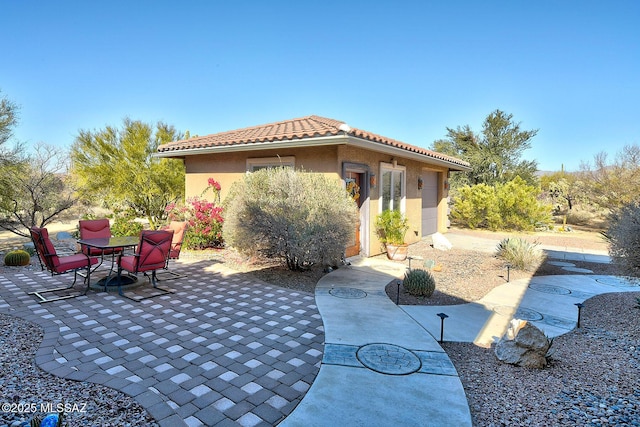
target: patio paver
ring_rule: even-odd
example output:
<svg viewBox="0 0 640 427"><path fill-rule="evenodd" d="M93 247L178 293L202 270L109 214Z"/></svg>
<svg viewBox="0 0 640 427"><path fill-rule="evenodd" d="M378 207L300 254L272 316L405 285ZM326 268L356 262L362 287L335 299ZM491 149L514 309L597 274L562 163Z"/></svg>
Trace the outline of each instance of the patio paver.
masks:
<svg viewBox="0 0 640 427"><path fill-rule="evenodd" d="M186 277L161 283L174 289L177 293L135 302L113 293L91 291L85 296L40 305L26 292L67 283L68 276L51 277L46 271L24 271L0 274L0 312L20 317L41 325L45 330L45 337L36 355L36 363L46 371L62 377L88 381L112 387L132 396L163 426L190 425L273 425L287 416L307 392L319 370L323 351L324 331L313 295L272 286L238 273L222 270L208 261L173 264ZM145 283L134 292L144 292L151 286Z"/></svg>

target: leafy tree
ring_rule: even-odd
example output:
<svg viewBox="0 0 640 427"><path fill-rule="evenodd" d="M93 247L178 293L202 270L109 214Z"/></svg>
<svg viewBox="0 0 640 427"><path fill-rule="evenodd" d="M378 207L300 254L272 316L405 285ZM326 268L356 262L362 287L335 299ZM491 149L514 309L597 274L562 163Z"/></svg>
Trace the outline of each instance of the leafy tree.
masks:
<svg viewBox="0 0 640 427"><path fill-rule="evenodd" d="M0 202L0 228L10 231L15 234L25 237L29 237L28 229L33 226L43 227L54 220L58 215L72 207L76 200L66 172L67 162L66 154L53 147L42 144L36 147L35 153L25 157L19 162L12 165L10 173L5 173L0 176L0 187L4 188Z"/></svg>
<svg viewBox="0 0 640 427"><path fill-rule="evenodd" d="M640 186L640 145L627 145L617 153L613 161L609 162L607 153L603 152L597 154L594 158L593 165L587 162L581 165L581 173L586 189L586 195L590 201L604 209L618 209L631 203L637 199Z"/></svg>
<svg viewBox="0 0 640 427"><path fill-rule="evenodd" d="M519 123L514 123L512 115L496 109L486 117L480 134L475 134L468 125L454 129L447 128L447 138L435 141L432 148L437 151L468 161L473 169L468 172L454 174L451 181L452 188L459 188L465 185L485 184L490 185L507 182L519 176L528 183L532 185L538 183L535 174L537 167L536 161L530 161L521 159L523 152L531 147L530 140L537 134L537 130L521 130Z"/></svg>
<svg viewBox="0 0 640 427"><path fill-rule="evenodd" d="M245 176L243 180L235 183L225 203L223 235L227 243L244 253L283 260L290 270L302 270L314 264L335 265L343 255L346 247L353 238L357 216L357 208L353 200L338 181L319 174L296 171L290 168L270 168L260 170Z"/></svg>
<svg viewBox="0 0 640 427"><path fill-rule="evenodd" d="M109 126L102 130L94 131L80 130L71 150L72 170L78 181L80 193L84 199L103 203L110 209L129 211L137 216L146 218L152 228L156 228L167 214L165 209L168 205L184 198L184 165L180 160L158 158L153 156L160 144L182 139L182 135L171 126L161 122L157 123L155 129L149 124L124 118L122 129Z"/></svg>

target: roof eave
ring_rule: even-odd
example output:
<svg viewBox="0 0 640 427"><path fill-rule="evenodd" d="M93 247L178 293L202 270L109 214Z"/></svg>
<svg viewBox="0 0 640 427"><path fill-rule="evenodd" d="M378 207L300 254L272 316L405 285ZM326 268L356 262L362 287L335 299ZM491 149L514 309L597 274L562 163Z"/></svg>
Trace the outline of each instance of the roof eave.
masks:
<svg viewBox="0 0 640 427"><path fill-rule="evenodd" d="M410 159L447 168L452 171L470 171L471 167L419 153L413 152L403 148L391 146L386 144L352 136L350 136L348 142L349 145L368 149L377 152Z"/></svg>
<svg viewBox="0 0 640 427"><path fill-rule="evenodd" d="M256 142L251 142L236 144L205 147L197 147L188 149L170 150L154 153L154 157L171 158L183 158L187 156L218 153L264 150L278 148L278 149L289 148L314 147L346 144L382 153L414 160L447 168L453 171L468 171L472 168L457 163L415 152L402 148L350 135L341 134L327 136Z"/></svg>
<svg viewBox="0 0 640 427"><path fill-rule="evenodd" d="M327 136L307 138L244 143L238 144L224 145L176 150L171 150L154 153L155 157L179 158L192 155L246 151L252 151L279 148L295 148L317 146L325 146L346 144L347 140L344 135L333 135Z"/></svg>

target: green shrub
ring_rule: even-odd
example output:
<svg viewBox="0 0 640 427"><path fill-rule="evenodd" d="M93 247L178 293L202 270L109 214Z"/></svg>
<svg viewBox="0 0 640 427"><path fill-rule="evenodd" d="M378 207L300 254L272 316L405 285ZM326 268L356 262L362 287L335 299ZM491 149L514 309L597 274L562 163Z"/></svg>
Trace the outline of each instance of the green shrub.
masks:
<svg viewBox="0 0 640 427"><path fill-rule="evenodd" d="M518 176L507 183L493 186L481 184L459 188L451 213L452 220L457 224L471 228L487 228L493 230L523 230L532 231L541 224L549 224L551 220L551 207L538 200L539 191L537 187L529 185L522 179Z"/></svg>
<svg viewBox="0 0 640 427"><path fill-rule="evenodd" d="M458 224L465 226L472 229L479 228L484 228L495 229L499 228L500 220L497 208L498 204L495 188L485 184L480 184L472 186L466 186L459 189L457 197L455 198L454 205L451 211L451 219Z"/></svg>
<svg viewBox="0 0 640 427"><path fill-rule="evenodd" d="M143 224L134 220L134 218L124 215L126 216L119 216L115 218L110 227L113 236L138 236L143 229Z"/></svg>
<svg viewBox="0 0 640 427"><path fill-rule="evenodd" d="M432 274L428 271L420 269L412 269L407 272L404 277L403 286L408 293L415 296L431 297L435 289L435 279Z"/></svg>
<svg viewBox="0 0 640 427"><path fill-rule="evenodd" d="M399 245L404 244L405 235L409 228L408 220L400 211L392 210L385 210L376 217L375 225L380 242L384 244L388 243L394 245Z"/></svg>
<svg viewBox="0 0 640 427"><path fill-rule="evenodd" d="M551 206L538 200L540 189L534 186L529 185L517 175L514 179L504 184L496 186L496 194L498 202L498 211L500 222L499 228L507 230L523 230L532 231L541 224L549 224L552 222L551 215Z"/></svg>
<svg viewBox="0 0 640 427"><path fill-rule="evenodd" d="M609 253L614 264L620 269L620 273L624 275L635 276L640 276L640 202L635 202L624 206L612 212L609 217L609 227L603 234L609 244Z"/></svg>
<svg viewBox="0 0 640 427"><path fill-rule="evenodd" d="M30 257L29 253L23 250L14 250L5 254L4 261L5 266L27 266L30 262Z"/></svg>
<svg viewBox="0 0 640 427"><path fill-rule="evenodd" d="M508 262L512 267L520 270L529 271L538 266L541 260L543 255L541 250L537 248L537 243L531 243L521 238L504 238L498 245L496 249L496 256Z"/></svg>
<svg viewBox="0 0 640 427"><path fill-rule="evenodd" d="M243 180L235 183L231 188L229 197L225 201L223 235L226 242L243 253L282 260L290 270L304 269L313 264L334 265L343 256L346 246L353 241L357 219L357 208L353 200L338 181L319 174L296 171L289 168L268 168L245 175Z"/></svg>

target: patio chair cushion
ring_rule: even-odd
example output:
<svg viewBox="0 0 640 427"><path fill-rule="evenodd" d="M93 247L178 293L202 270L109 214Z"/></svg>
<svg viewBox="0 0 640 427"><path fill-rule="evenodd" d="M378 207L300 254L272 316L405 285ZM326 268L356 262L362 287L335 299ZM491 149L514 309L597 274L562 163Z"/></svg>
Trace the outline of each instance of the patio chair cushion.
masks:
<svg viewBox="0 0 640 427"><path fill-rule="evenodd" d="M56 272L60 273L71 270L80 268L87 267L89 258L89 265L94 265L99 261L98 258L93 257L87 258L86 254L76 254L72 255L59 257L58 258L59 263L56 269L59 270Z"/></svg>
<svg viewBox="0 0 640 427"><path fill-rule="evenodd" d="M110 228L110 224L108 218L103 219L89 220L79 220L79 230L81 239L100 238L110 238L112 235ZM121 252L123 248L102 249L83 246L82 252L91 256L107 255Z"/></svg>
<svg viewBox="0 0 640 427"><path fill-rule="evenodd" d="M89 258L84 254L77 254L65 256L58 256L55 248L49 237L48 230L45 228L32 227L31 232L37 250L41 253L48 270L53 273L60 274L72 270L86 267L97 263L98 259L93 257Z"/></svg>
<svg viewBox="0 0 640 427"><path fill-rule="evenodd" d="M164 228L167 230L171 230L174 232L171 244L171 249L169 255L169 259L178 259L180 254L182 244L184 239L184 235L187 227L187 222L171 221L168 227Z"/></svg>

